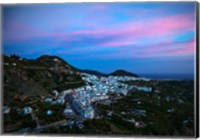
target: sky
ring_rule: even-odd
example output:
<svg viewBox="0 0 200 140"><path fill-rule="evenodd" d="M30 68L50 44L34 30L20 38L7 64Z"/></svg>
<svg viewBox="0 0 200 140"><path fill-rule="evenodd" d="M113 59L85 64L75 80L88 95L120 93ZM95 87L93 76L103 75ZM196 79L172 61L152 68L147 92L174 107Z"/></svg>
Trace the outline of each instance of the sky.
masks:
<svg viewBox="0 0 200 140"><path fill-rule="evenodd" d="M196 46L195 34L196 20L195 2L135 2L131 3L128 2L124 3L84 3L46 4L8 5L3 7L3 53L8 55L11 54L17 54L25 58L34 59L42 55L54 55L59 56L75 67L82 69L98 70L99 72L109 73L118 69L123 69L137 74L144 73L151 73L158 74L162 73L171 74L190 74L194 73L195 56Z"/></svg>

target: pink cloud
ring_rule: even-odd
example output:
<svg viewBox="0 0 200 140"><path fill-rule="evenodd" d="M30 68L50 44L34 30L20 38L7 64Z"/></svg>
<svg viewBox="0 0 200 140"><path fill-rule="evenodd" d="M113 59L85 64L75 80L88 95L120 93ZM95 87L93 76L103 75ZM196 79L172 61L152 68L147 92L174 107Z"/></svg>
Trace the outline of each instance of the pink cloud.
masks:
<svg viewBox="0 0 200 140"><path fill-rule="evenodd" d="M34 32L36 31L31 29L33 28L29 28L29 27L22 24L12 22L11 24L10 22L7 26L6 24L6 27L9 32L4 32L4 38L8 40L9 41L20 41L26 39L29 35L30 37L30 32Z"/></svg>
<svg viewBox="0 0 200 140"><path fill-rule="evenodd" d="M134 42L128 41L124 41L118 42L120 41L116 42L108 42L100 44L100 46L104 46L113 47L124 46L133 45L136 43Z"/></svg>
<svg viewBox="0 0 200 140"><path fill-rule="evenodd" d="M166 43L166 45L162 45L160 44L156 46L150 46L140 55L136 57L143 58L148 58L165 57L163 56L168 57L176 57L190 55L194 54L195 50L195 41L193 40L186 42L177 42L173 43L173 42Z"/></svg>
<svg viewBox="0 0 200 140"><path fill-rule="evenodd" d="M95 35L103 33L104 32L93 30L77 30L79 31L74 31L73 34L76 35Z"/></svg>
<svg viewBox="0 0 200 140"><path fill-rule="evenodd" d="M107 36L115 36L121 39L128 39L135 40L143 38L154 38L158 37L171 36L189 31L194 31L195 24L193 20L191 19L193 15L175 15L177 16L173 16L161 18L155 18L148 20L141 21L135 22L137 21L132 22L115 25L111 28L99 28L99 26L92 30L79 30L72 33L74 34L89 35L98 37ZM104 42L101 44L110 44L116 40L111 40L111 42Z"/></svg>
<svg viewBox="0 0 200 140"><path fill-rule="evenodd" d="M146 46L134 48L134 47L130 49L130 48L123 47L123 49L113 51L112 53L100 53L97 55L92 52L97 52L97 50L93 47L89 49L79 48L78 50L78 48L72 51L68 52L59 52L61 53L68 54L66 55L82 54L85 52L86 52L89 54L80 56L79 59L107 59L111 60L114 59L114 60L118 59L122 60L123 59L150 59L154 58L158 59L160 58L167 57L167 59L173 59L174 57L182 59L180 58L182 58L193 55L195 51L195 41L193 40L186 42L165 42L158 44L155 46ZM105 48L102 49L106 49L106 46Z"/></svg>
<svg viewBox="0 0 200 140"><path fill-rule="evenodd" d="M44 38L51 38L55 40L62 41L70 41L79 40L80 35L86 35L96 39L107 38L111 38L110 40L106 41L99 42L95 45L100 46L116 47L120 46L137 45L136 43L138 39L143 40L151 38L152 39L158 39L158 43L160 37L166 38L168 40L175 35L190 31L194 31L195 24L192 19L192 15L177 15L173 16L160 18L153 18L148 20L128 22L119 24L119 23L114 24L112 28L109 27L95 26L86 30L79 30L67 32L63 31L59 32L60 31L53 31L51 32L43 31L37 28L22 24L16 23L12 23L9 30L11 32L6 33L5 37L10 41L26 41L27 39L31 39L35 37ZM155 51L161 49L161 48L153 46L151 49ZM169 45L174 42L169 42L168 41ZM160 44L163 45L168 45L166 44Z"/></svg>
<svg viewBox="0 0 200 140"><path fill-rule="evenodd" d="M184 44L182 48L173 50L169 52L169 54L174 55L186 55L192 53L194 53L196 49L195 45L197 44L193 41L189 42L188 42Z"/></svg>
<svg viewBox="0 0 200 140"><path fill-rule="evenodd" d="M61 40L68 41L75 40L75 38L71 36L70 37L68 32L60 32L56 31L56 32L51 31L53 32L42 31L41 29L24 24L22 24L15 22L13 22L8 25L9 29L9 32L5 32L4 36L5 40L6 40L14 42L19 42L26 41L30 39L39 38L51 38L55 40Z"/></svg>
<svg viewBox="0 0 200 140"><path fill-rule="evenodd" d="M174 16L158 19L156 19L148 22L152 22L153 23L149 23L152 28L146 31L143 32L146 33L150 35L160 35L171 34L184 32L189 31L193 31L195 26L193 21L190 18L192 17L189 15L184 15L180 16Z"/></svg>
<svg viewBox="0 0 200 140"><path fill-rule="evenodd" d="M79 30L72 32L69 33L70 36L75 37L78 35L85 35L90 36L97 39L99 38L100 39L104 37L111 38L111 39L107 41L99 42L96 45L100 46L115 47L133 45L137 45L136 43L138 39L143 39L145 43L145 39L149 39L150 38L155 40L156 39L157 39L159 43L159 37L166 38L166 40L170 40L174 37L172 36L175 35L183 33L190 31L194 31L195 24L193 19L192 18L193 15L176 15L174 16L159 18L155 18L147 20L122 23L120 24L114 24L112 28L106 27L108 28L97 25L96 28L94 24L91 29L83 30ZM160 44L163 45L167 45L175 42L166 42L169 44ZM154 49L160 49L162 48L158 48L152 47L152 51Z"/></svg>
<svg viewBox="0 0 200 140"><path fill-rule="evenodd" d="M134 47L130 49L125 47L124 48L117 51L113 52L110 54L99 54L98 56L94 55L90 55L89 57L91 58L100 59L131 59L129 58L136 59L145 59L150 58L148 59L154 58L169 57L169 58L178 57L182 57L190 55L193 55L195 51L195 41L193 40L185 42L163 42L158 44L154 46L155 45L146 46L142 46L135 48Z"/></svg>
<svg viewBox="0 0 200 140"><path fill-rule="evenodd" d="M107 6L102 4L98 4L94 6L93 5L92 10L103 10L107 9Z"/></svg>

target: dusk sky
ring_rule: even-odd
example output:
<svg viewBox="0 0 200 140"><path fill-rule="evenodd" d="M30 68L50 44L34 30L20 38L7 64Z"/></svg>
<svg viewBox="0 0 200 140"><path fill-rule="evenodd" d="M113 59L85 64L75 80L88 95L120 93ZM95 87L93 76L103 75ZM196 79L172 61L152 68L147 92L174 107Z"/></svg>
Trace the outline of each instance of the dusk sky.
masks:
<svg viewBox="0 0 200 140"><path fill-rule="evenodd" d="M196 14L195 9L195 2L166 2L148 3L144 2L138 3L90 3L46 4L12 5L3 7L3 54L17 54L22 57L34 59L44 54L60 56L72 65L78 68L96 70L106 73L119 69L123 69L137 74L144 73L185 73L189 74L194 73L195 52L196 48L195 39Z"/></svg>

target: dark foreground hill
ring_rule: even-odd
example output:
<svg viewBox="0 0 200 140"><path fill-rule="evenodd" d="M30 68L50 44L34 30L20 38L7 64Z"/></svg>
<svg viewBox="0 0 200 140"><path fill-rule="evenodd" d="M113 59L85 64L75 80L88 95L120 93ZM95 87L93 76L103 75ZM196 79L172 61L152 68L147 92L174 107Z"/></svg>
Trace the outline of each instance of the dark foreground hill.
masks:
<svg viewBox="0 0 200 140"><path fill-rule="evenodd" d="M8 105L11 101L11 97L12 99L15 95L26 96L47 96L51 94L53 90L56 90L61 91L65 89L78 87L82 85L84 85L84 81L82 79L78 70L66 62L62 59L56 56L52 56L44 55L35 60L21 59L20 57L12 56L3 56L4 61L3 64L4 64L3 68L4 88L4 103Z"/></svg>

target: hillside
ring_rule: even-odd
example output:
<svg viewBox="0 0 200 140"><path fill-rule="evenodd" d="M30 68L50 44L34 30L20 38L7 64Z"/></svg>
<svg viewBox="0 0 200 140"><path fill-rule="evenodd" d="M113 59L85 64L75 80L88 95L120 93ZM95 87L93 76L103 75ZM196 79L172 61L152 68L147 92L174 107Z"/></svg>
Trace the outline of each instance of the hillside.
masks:
<svg viewBox="0 0 200 140"><path fill-rule="evenodd" d="M84 83L80 75L80 72L66 62L62 59L56 56L52 56L44 55L34 60L22 59L22 58L14 56L8 57L10 56L3 56L4 60L3 72L4 84L4 101L5 105L10 103L10 99L14 97L15 95L26 96L34 96L32 97L41 96L47 96L51 94L53 90L56 90L61 91L70 88L75 88L85 84Z"/></svg>
<svg viewBox="0 0 200 140"><path fill-rule="evenodd" d="M98 71L92 70L81 70L79 71L94 75L99 76L106 76L104 77L113 76L126 76L139 77L139 76L130 72L128 72L124 70L117 70L109 74L102 73Z"/></svg>
<svg viewBox="0 0 200 140"><path fill-rule="evenodd" d="M85 84L81 77L80 72L84 72L95 75L100 76L131 76L138 77L138 75L122 70L118 70L110 74L104 74L100 72L91 70L80 70L70 65L66 61L59 57L55 56L44 55L34 60L21 58L17 55L7 56L3 56L4 61L3 65L4 91L4 102L7 106L11 103L10 99L14 97L15 95L20 96L29 96L36 97L47 96L51 94L54 89L60 91L65 90L71 88L76 88Z"/></svg>
<svg viewBox="0 0 200 140"><path fill-rule="evenodd" d="M99 76L109 76L106 74L102 73L98 71L92 70L81 70L79 71L83 72L94 75Z"/></svg>
<svg viewBox="0 0 200 140"><path fill-rule="evenodd" d="M109 75L114 76L128 76L139 77L139 76L130 72L128 72L124 70L118 70L114 71L114 72L109 74Z"/></svg>

